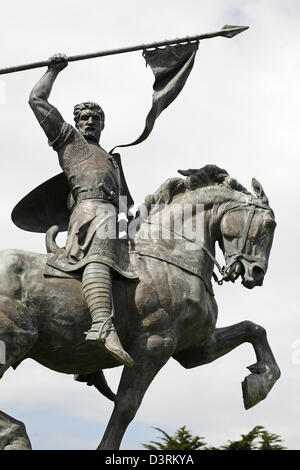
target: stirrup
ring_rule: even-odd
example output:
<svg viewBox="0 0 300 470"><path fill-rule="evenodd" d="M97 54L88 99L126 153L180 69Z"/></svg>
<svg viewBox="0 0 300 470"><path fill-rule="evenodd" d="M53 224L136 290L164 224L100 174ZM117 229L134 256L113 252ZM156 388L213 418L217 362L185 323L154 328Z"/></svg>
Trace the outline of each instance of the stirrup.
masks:
<svg viewBox="0 0 300 470"><path fill-rule="evenodd" d="M86 341L92 341L101 343L110 355L114 357L118 362L129 367L133 367L134 362L128 353L124 349L121 344L120 340L116 331L112 323L106 330L103 336L102 336L104 325L114 316L112 315L104 320L101 325L100 329L97 329L97 323L93 325L90 330L86 334Z"/></svg>
<svg viewBox="0 0 300 470"><path fill-rule="evenodd" d="M112 314L104 320L93 323L92 323L91 327L89 331L85 332L86 338L86 340L98 340L104 343L105 343L105 339L103 338L102 340L102 335L104 326L113 318L113 314ZM112 323L111 322L111 326L107 328L106 333L111 331L115 329ZM96 326L101 325L100 329Z"/></svg>

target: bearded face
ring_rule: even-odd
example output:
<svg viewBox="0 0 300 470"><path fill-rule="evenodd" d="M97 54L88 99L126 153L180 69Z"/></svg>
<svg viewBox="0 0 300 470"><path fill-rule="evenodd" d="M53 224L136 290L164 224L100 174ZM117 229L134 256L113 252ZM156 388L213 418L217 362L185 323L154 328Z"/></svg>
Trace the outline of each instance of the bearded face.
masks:
<svg viewBox="0 0 300 470"><path fill-rule="evenodd" d="M99 113L90 109L83 109L80 114L79 118L77 121L76 126L78 130L85 138L89 139L98 143L100 139L101 133L104 127L104 123Z"/></svg>

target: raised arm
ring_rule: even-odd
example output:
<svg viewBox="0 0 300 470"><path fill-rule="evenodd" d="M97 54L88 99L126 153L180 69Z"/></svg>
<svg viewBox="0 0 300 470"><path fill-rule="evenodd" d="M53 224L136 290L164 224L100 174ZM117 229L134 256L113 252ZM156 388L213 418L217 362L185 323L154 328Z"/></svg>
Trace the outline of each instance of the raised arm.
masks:
<svg viewBox="0 0 300 470"><path fill-rule="evenodd" d="M47 101L49 97L52 89L53 84L57 77L60 71L64 69L68 64L64 56L60 54L57 54L51 57L52 62L48 69L41 79L37 83L31 91L29 99L29 103L38 121L43 129L49 140L49 144L53 145L61 133L63 128L66 123L56 108Z"/></svg>

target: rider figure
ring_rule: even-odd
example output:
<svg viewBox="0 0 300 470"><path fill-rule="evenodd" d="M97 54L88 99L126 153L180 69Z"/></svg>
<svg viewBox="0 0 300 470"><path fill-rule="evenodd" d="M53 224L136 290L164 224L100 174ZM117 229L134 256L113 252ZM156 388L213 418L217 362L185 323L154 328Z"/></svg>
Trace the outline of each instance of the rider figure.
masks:
<svg viewBox="0 0 300 470"><path fill-rule="evenodd" d="M48 138L49 144L57 152L59 161L70 187L69 207L71 212L65 249L60 250L61 257L56 260L56 265L51 265L65 272L81 269L82 277L82 292L91 313L92 325L86 336L86 341L102 343L108 352L122 364L132 366L134 361L123 348L113 323L112 308L112 284L111 277L112 269L125 277L134 278L122 265L122 258L118 236L103 237L107 223L113 220L116 228L116 212L119 196L126 193L126 184L123 185L122 175L114 158L99 146L99 141L104 125L104 112L98 104L91 102L82 103L74 107L75 128L64 121L58 110L47 101L57 75L68 65L65 55L57 54L51 58L51 62L45 74L34 87L30 95L29 103L35 115Z"/></svg>

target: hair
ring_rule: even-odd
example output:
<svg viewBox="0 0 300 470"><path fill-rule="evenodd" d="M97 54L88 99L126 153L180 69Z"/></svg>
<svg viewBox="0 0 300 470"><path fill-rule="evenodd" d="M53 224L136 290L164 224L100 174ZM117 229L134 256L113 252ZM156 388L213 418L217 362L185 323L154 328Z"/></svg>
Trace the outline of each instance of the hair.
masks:
<svg viewBox="0 0 300 470"><path fill-rule="evenodd" d="M238 181L230 177L227 171L215 165L207 165L199 169L178 170L179 173L186 177L186 179L175 177L167 179L158 189L155 193L147 195L144 202L149 212L151 205L163 203L169 204L175 195L203 187L214 186L223 184L229 188L239 191L246 194L250 194L245 187L241 185Z"/></svg>
<svg viewBox="0 0 300 470"><path fill-rule="evenodd" d="M78 104L74 107L74 111L73 112L75 124L77 125L80 118L80 115L83 110L88 109L89 109L95 112L99 115L103 122L104 127L105 115L103 110L97 103L93 102L84 102L79 104Z"/></svg>

